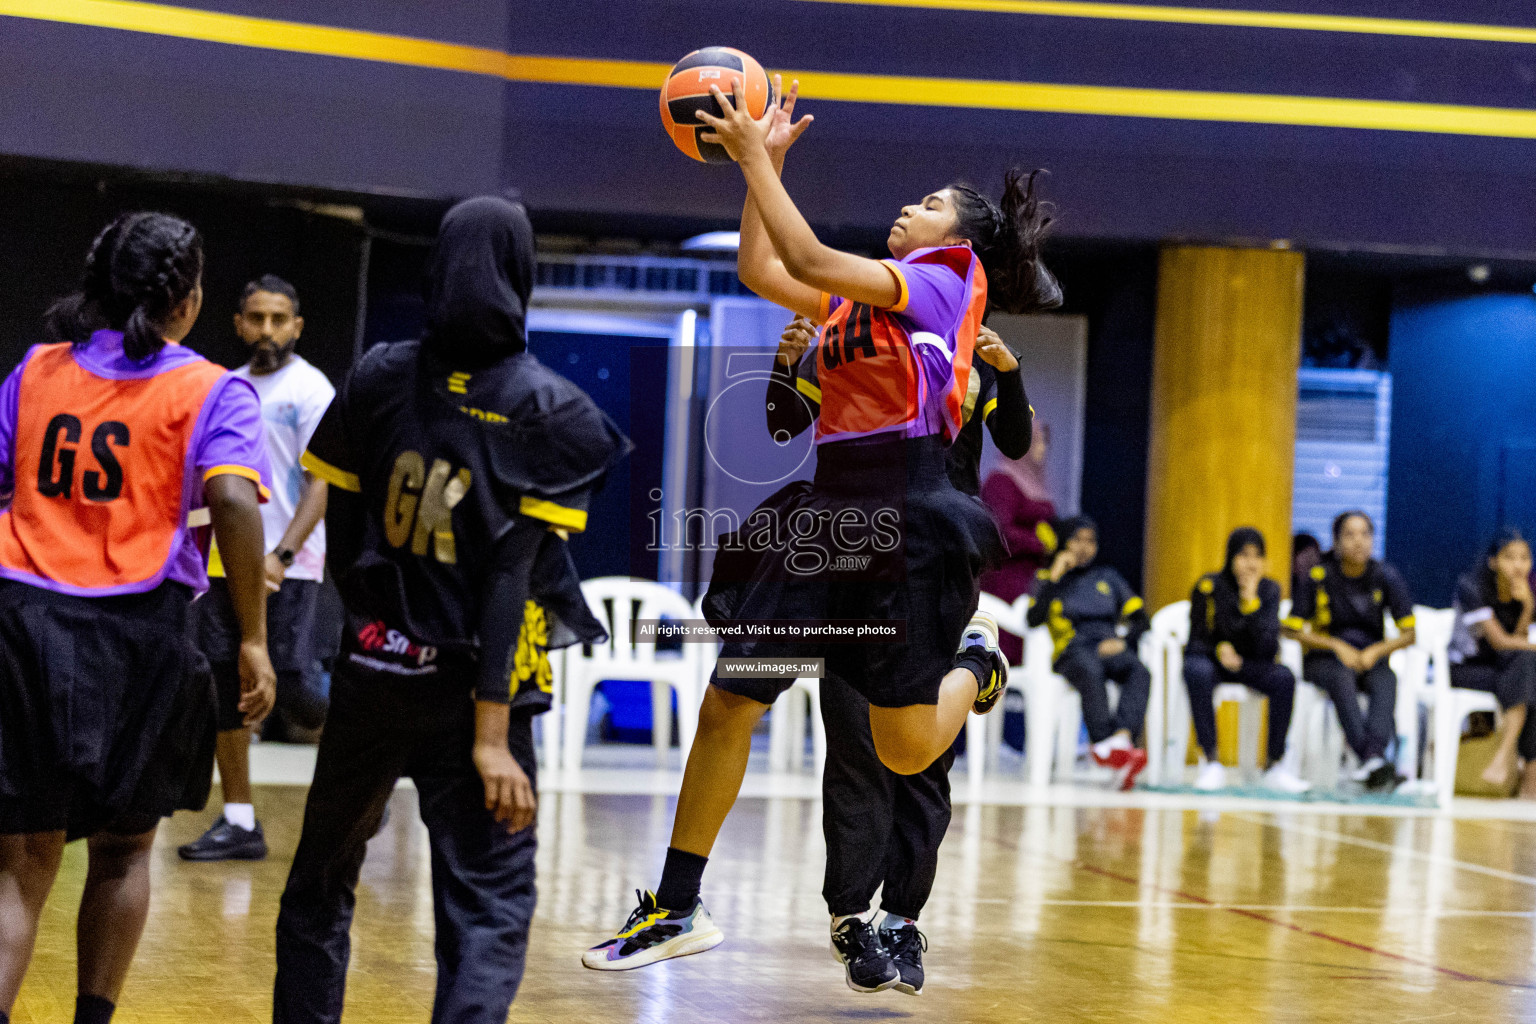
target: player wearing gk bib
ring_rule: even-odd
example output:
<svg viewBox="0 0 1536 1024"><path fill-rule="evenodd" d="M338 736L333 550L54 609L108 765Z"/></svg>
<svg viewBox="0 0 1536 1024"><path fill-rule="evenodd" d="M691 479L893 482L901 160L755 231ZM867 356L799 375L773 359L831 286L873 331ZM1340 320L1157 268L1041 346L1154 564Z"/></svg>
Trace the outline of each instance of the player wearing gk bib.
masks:
<svg viewBox="0 0 1536 1024"><path fill-rule="evenodd" d="M367 847L400 776L413 778L431 849L438 977L432 1020L465 1024L504 1024L520 981L534 904L535 800L532 716L549 708L553 683L548 651L607 639L582 595L564 535L585 529L590 494L630 444L584 393L528 354L523 320L536 266L532 228L522 207L495 197L462 202L445 216L429 269L428 326L423 341L375 346L358 362L311 440L302 464L329 485L328 557L346 603L347 625L303 826L278 918L274 1022L336 1022L342 1017L354 893Z"/></svg>
<svg viewBox="0 0 1536 1024"><path fill-rule="evenodd" d="M826 319L806 381L819 401L816 480L792 483L769 498L720 544L703 610L714 624L758 619L896 621L905 629L900 642L792 643L777 639L726 640L721 658L826 657L826 668L865 697L874 747L886 768L906 776L924 771L951 745L971 710L989 711L1002 691L1006 667L996 647L996 623L973 615L980 572L1000 555L1001 539L980 502L954 489L947 476L945 452L962 428L976 333L989 301L1014 313L1059 304L1060 290L1037 256L1047 218L1033 197L1031 177L1010 173L1001 207L965 186L949 186L902 210L889 239L892 260L876 261L832 250L819 242L778 180L784 154L810 121L791 122L797 87L758 122L715 88L724 117L699 113L748 180L737 272L753 291L810 318ZM661 886L645 894L624 929L582 957L588 968L619 971L710 948L723 938L697 895L707 856L740 788L754 724L790 680L715 675L706 693L683 781Z"/></svg>
<svg viewBox="0 0 1536 1024"><path fill-rule="evenodd" d="M201 310L202 246L193 226L166 215L138 213L116 219L95 241L87 259L83 290L50 309L49 325L61 343L35 346L0 387L0 486L8 501L0 517L0 1020L7 1019L29 961L42 907L68 840L88 836L90 864L78 924L79 985L75 1021L102 1024L111 1018L149 909L149 853L159 820L180 808L200 809L209 793L214 727L211 680L188 643L188 604L208 586L203 567L206 533L194 525L210 523L226 555L232 599L239 617L240 707L249 722L259 721L272 706L274 676L266 650L260 501L269 493L259 402L251 386L180 345Z"/></svg>

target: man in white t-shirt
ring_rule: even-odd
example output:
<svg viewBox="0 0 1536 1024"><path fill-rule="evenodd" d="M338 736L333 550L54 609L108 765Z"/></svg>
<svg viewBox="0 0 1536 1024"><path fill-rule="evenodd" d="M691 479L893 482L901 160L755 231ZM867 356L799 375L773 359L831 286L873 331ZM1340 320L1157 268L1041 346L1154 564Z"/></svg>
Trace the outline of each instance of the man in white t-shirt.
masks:
<svg viewBox="0 0 1536 1024"><path fill-rule="evenodd" d="M268 274L246 286L234 322L237 334L252 352L249 363L233 372L251 383L260 395L272 476L272 498L262 509L267 557L269 646L278 678L277 718L307 731L323 724L327 698L320 692L318 663L335 655L340 631L319 626L316 615L324 573L327 484L303 470L298 461L336 392L326 376L294 351L304 326L296 290L283 279ZM218 763L224 800L223 813L201 838L178 849L186 860L262 859L268 851L252 802L249 769L250 733L239 710L238 631L216 547L210 557L211 590L193 606L199 645L210 663L219 695Z"/></svg>

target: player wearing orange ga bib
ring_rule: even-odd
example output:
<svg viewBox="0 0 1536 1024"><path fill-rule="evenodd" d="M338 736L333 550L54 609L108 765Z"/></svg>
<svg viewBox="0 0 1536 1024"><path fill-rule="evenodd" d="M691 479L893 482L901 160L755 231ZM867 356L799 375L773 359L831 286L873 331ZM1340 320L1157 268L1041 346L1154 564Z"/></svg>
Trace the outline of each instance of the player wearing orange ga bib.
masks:
<svg viewBox="0 0 1536 1024"><path fill-rule="evenodd" d="M820 243L778 178L785 153L811 119L791 120L797 85L782 108L774 101L759 121L716 88L711 92L724 116L697 113L710 129L701 139L720 144L739 165L750 192L742 214L738 274L753 292L826 325L800 383L819 404L815 480L792 482L765 500L718 544L702 611L720 629L740 627L723 639L720 665L731 659L822 658L825 674L841 679L866 699L873 744L884 767L905 776L924 771L951 745L970 712L993 707L1007 677L992 620L975 617L979 575L1003 550L996 526L977 500L956 490L948 479L945 451L961 430L978 326L989 303L1015 313L1058 305L1061 291L1039 259L1039 242L1050 219L1033 196L1033 176L1010 172L1000 205L965 186L951 185L903 208L887 239L892 260L875 260L835 250ZM793 679L716 674L706 691L677 806L672 837L658 890L643 895L625 927L582 957L589 969L624 970L708 949L723 940L699 898L707 856L738 793L756 722ZM900 973L862 920L833 922L833 946L855 991L878 992L897 985ZM842 642L824 632L831 625L864 630L867 639ZM871 844L871 856L883 855L883 842Z"/></svg>

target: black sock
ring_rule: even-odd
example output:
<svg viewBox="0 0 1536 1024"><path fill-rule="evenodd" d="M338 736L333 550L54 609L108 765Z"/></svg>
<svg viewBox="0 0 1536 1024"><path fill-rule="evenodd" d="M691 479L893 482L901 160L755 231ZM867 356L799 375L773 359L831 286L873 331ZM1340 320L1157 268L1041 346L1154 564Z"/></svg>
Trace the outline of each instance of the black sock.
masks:
<svg viewBox="0 0 1536 1024"><path fill-rule="evenodd" d="M979 690L984 690L990 681L993 669L990 656L983 652L973 648L956 658L954 667L967 669L977 678Z"/></svg>
<svg viewBox="0 0 1536 1024"><path fill-rule="evenodd" d="M114 1003L100 996L82 993L78 995L74 1020L74 1024L109 1024L116 1008Z"/></svg>
<svg viewBox="0 0 1536 1024"><path fill-rule="evenodd" d="M708 861L707 857L668 847L661 881L656 891L656 899L658 907L669 910L691 910L700 892L702 876Z"/></svg>

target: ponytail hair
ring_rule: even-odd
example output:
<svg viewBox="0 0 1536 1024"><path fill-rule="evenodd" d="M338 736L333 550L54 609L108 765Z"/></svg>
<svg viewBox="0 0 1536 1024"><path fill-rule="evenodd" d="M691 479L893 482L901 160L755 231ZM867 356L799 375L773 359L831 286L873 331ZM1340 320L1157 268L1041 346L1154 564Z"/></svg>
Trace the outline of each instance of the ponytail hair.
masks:
<svg viewBox="0 0 1536 1024"><path fill-rule="evenodd" d="M56 302L45 315L46 326L57 339L85 345L96 330L109 329L123 332L123 353L134 362L148 360L165 345L164 328L172 313L197 287L203 268L202 240L196 229L184 220L161 213L140 212L120 215L97 236L90 247L80 290Z"/></svg>
<svg viewBox="0 0 1536 1024"><path fill-rule="evenodd" d="M1063 301L1062 289L1054 276L1042 263L1040 249L1053 218L1053 205L1039 200L1034 187L1040 170L1026 172L1014 167L1006 172L1001 202L997 203L970 186L958 183L949 186L957 213L957 234L969 240L987 275L989 303L1009 313L1026 313L1059 307Z"/></svg>

